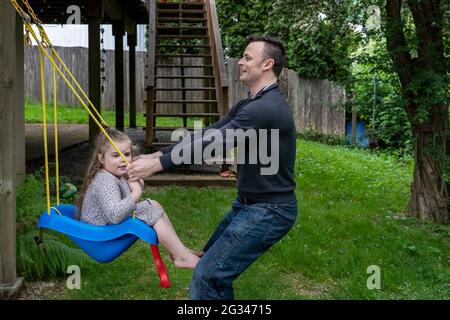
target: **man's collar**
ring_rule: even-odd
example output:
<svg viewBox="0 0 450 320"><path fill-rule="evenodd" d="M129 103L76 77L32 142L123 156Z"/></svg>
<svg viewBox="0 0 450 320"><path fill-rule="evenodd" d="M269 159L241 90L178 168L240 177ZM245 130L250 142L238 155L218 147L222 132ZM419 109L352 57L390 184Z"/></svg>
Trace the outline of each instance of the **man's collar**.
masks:
<svg viewBox="0 0 450 320"><path fill-rule="evenodd" d="M256 93L254 97L251 96L251 92L249 90L248 96L249 94L249 99L253 99L252 100L262 95L262 93L271 89L277 86L278 84L278 80L275 82L269 83Z"/></svg>

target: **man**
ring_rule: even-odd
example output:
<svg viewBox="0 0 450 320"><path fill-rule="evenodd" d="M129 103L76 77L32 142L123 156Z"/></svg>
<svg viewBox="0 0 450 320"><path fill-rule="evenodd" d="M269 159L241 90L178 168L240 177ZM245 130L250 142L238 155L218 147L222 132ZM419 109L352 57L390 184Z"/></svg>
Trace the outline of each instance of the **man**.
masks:
<svg viewBox="0 0 450 320"><path fill-rule="evenodd" d="M247 133L252 130L260 134L269 132L270 139L262 139L262 134L256 141L266 143L265 148L273 153L279 151L277 158L278 163L276 172L271 174L262 174L266 164L259 158L256 163L249 161L257 150L246 138L241 138L237 154L244 153L243 163L237 163L237 184L238 196L232 205L232 209L218 226L204 248L204 254L197 265L189 289L191 299L234 299L232 282L259 257L284 236L294 224L297 214L297 206L295 193L294 166L296 151L296 132L293 118L286 100L278 87L277 81L284 64L284 45L276 39L264 36L247 38L245 53L239 62L240 68L240 80L251 89L249 97L237 103L224 118L209 127L218 130L224 138L230 129ZM157 172L175 168L174 159L177 146L172 146L151 155L143 156L128 166L128 173L131 179L145 178ZM184 152L188 152L198 142L204 149L209 143L204 137L184 146ZM277 137L279 141L274 141L273 137ZM241 145L245 150L241 152Z"/></svg>

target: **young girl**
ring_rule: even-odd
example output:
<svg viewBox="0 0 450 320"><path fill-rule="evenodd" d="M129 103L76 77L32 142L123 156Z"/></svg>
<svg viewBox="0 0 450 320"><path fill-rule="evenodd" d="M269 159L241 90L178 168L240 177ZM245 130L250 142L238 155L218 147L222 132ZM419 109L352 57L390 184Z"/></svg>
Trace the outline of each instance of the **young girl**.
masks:
<svg viewBox="0 0 450 320"><path fill-rule="evenodd" d="M126 163L104 135L100 134L97 140L77 203L80 220L90 224L98 225L117 224L129 217L135 212L135 217L142 220L149 225L153 227L157 234L159 242L169 251L176 267L194 269L199 260L198 256L185 246L178 237L167 215L159 203L153 200L147 199L140 201L143 190L143 181L132 182L127 180L126 173ZM130 139L126 134L114 129L107 129L108 134L128 161L132 163L132 144Z"/></svg>

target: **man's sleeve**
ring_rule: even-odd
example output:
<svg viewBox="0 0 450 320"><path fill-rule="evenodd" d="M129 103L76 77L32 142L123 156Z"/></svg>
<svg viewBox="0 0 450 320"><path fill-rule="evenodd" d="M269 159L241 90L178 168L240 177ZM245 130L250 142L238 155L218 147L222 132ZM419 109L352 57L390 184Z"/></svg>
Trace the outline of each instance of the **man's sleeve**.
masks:
<svg viewBox="0 0 450 320"><path fill-rule="evenodd" d="M275 106L270 106L255 100L255 102L250 104L241 109L231 121L231 122L235 127L243 129L271 129L273 122L277 116Z"/></svg>
<svg viewBox="0 0 450 320"><path fill-rule="evenodd" d="M232 137L232 141L227 141L227 130L234 130L238 128L230 121L229 121L219 128L209 128L215 129L214 134L208 133L208 131L203 131L201 137L195 140L191 140L196 136L191 135L188 143L182 144L185 139L173 147L170 153L163 154L160 158L161 164L165 172L166 171L170 171L178 167L181 167L188 164L194 164L195 156L195 151L201 150L202 154L202 161L207 160L203 158L203 152L208 145L215 143L219 146L218 142L214 139L217 137L221 138L220 145L224 155L227 147L230 149L236 145L237 141L236 142L233 135ZM181 158L182 158L185 152L189 152L190 156L190 163L174 163L174 152L179 153Z"/></svg>
<svg viewBox="0 0 450 320"><path fill-rule="evenodd" d="M202 129L202 135L206 130L211 129L220 129L220 128L225 126L234 118L236 111L239 107L241 105L248 100L246 99L240 101L234 106L229 111L226 115L226 116L221 119L212 125ZM173 148L179 143L175 143L160 150L163 154L167 154L172 152ZM191 132L191 139L193 139L193 135Z"/></svg>

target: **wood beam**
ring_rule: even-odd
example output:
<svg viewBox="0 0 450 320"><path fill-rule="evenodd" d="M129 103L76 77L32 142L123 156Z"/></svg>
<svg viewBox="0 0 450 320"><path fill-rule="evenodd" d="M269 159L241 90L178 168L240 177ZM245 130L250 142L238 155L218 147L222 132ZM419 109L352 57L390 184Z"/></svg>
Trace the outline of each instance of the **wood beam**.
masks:
<svg viewBox="0 0 450 320"><path fill-rule="evenodd" d="M116 129L123 131L124 129L124 74L123 41L123 37L125 34L123 23L119 21L114 23L113 24L113 34L115 38L115 92L116 98L115 109Z"/></svg>
<svg viewBox="0 0 450 320"><path fill-rule="evenodd" d="M135 29L134 24L132 19L127 12L126 8L121 1L117 0L103 0L104 14L112 20L121 21L123 22L124 30L128 33L133 33Z"/></svg>
<svg viewBox="0 0 450 320"><path fill-rule="evenodd" d="M23 23L19 15L16 15L16 68L16 99L17 99L15 107L16 112L15 117L15 122L16 132L15 136L16 144L16 186L25 180L26 172L25 136L25 100L24 87L25 89L24 80L24 52L23 29Z"/></svg>
<svg viewBox="0 0 450 320"><path fill-rule="evenodd" d="M16 142L15 137L16 131L15 122L15 118L17 114L17 106L20 101L19 95L23 95L23 88L18 87L22 82L17 79L17 68L19 63L16 59L17 41L17 30L18 26L15 11L8 1L0 1L0 8L0 60L0 297L14 295L20 287L22 282L22 278L17 278L16 271Z"/></svg>
<svg viewBox="0 0 450 320"><path fill-rule="evenodd" d="M101 73L100 68L101 64L100 61L101 57L100 36L100 25L103 13L102 4L101 0L89 1L88 14L88 61L89 83L89 98L99 114L101 114ZM101 132L97 125L91 117L89 117L89 140L91 145L94 143L96 136Z"/></svg>
<svg viewBox="0 0 450 320"><path fill-rule="evenodd" d="M129 50L129 110L130 116L129 120L130 122L129 124L130 128L136 128L136 47L137 41L136 36L136 32L133 34L128 34L127 39ZM135 28L136 30L136 25Z"/></svg>

